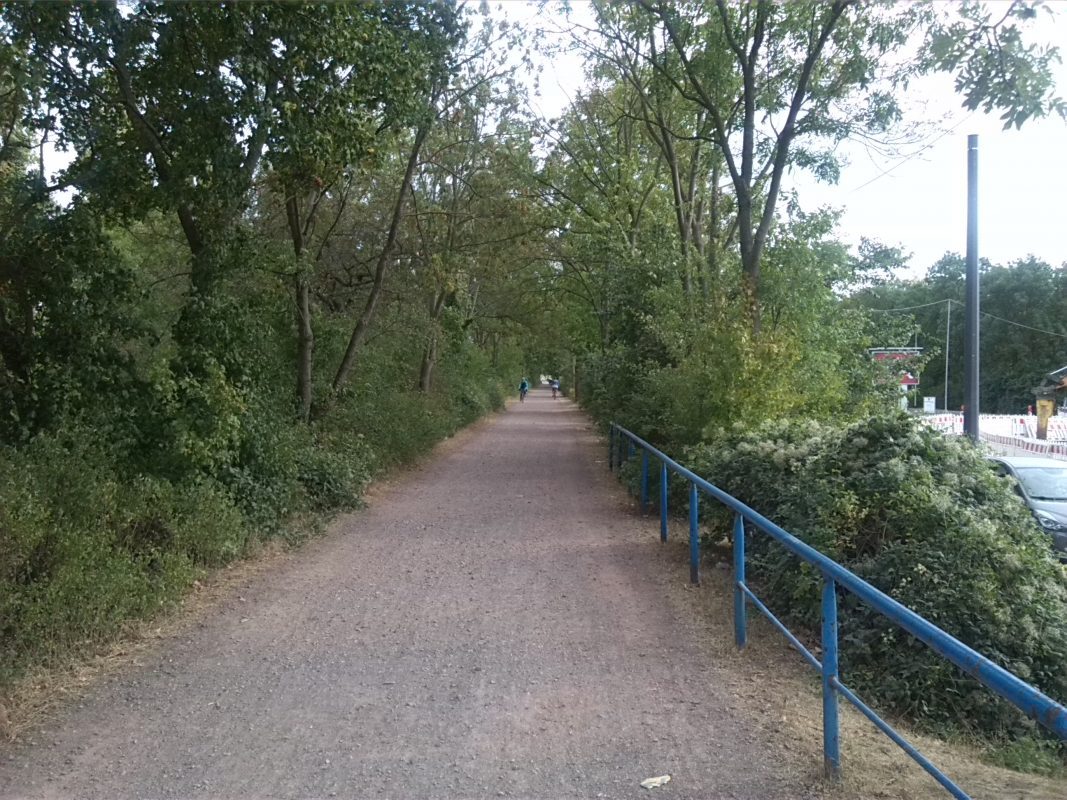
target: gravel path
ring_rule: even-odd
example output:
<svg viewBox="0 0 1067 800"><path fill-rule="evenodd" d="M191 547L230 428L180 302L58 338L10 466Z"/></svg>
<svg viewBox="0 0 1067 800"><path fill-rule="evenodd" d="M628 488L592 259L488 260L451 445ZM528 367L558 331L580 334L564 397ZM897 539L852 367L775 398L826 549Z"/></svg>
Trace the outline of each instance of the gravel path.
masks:
<svg viewBox="0 0 1067 800"><path fill-rule="evenodd" d="M671 598L685 591L685 563L665 558L654 521L633 515L603 463L606 450L574 405L539 389L521 404L461 435L424 464L373 495L370 508L342 519L330 533L228 599L192 628L100 685L46 729L0 757L0 798L469 798L524 797L805 798L819 791L808 762L799 766L729 688L738 678L716 664L706 631ZM639 780L664 774L674 777L668 788L643 790Z"/></svg>

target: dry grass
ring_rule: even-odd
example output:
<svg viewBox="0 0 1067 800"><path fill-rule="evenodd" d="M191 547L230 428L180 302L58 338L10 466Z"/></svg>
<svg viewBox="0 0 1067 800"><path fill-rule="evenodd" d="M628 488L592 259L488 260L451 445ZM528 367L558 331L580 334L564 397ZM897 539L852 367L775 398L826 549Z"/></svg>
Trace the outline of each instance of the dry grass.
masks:
<svg viewBox="0 0 1067 800"><path fill-rule="evenodd" d="M70 655L64 663L42 667L24 677L0 695L0 741L14 741L23 734L39 727L59 710L82 697L92 686L132 664L136 665L145 653L155 649L164 641L178 637L195 625L200 618L266 571L274 569L291 556L291 550L280 540L269 540L255 547L248 557L195 582L191 591L176 605L150 620L129 622L118 638Z"/></svg>

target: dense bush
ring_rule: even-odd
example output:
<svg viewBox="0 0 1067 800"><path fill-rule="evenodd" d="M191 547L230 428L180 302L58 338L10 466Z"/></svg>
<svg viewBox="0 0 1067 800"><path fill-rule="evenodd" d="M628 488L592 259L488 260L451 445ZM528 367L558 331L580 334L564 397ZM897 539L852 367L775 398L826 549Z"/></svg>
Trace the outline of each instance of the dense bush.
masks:
<svg viewBox="0 0 1067 800"><path fill-rule="evenodd" d="M207 482L180 486L145 477L125 481L111 465L111 455L92 444L86 435L42 435L21 451L0 450L0 682L30 663L41 662L115 632L129 618L144 616L178 597L200 567L222 564L241 552L250 532L229 494Z"/></svg>
<svg viewBox="0 0 1067 800"><path fill-rule="evenodd" d="M754 339L739 323L740 315L725 320L713 319L688 326L678 320L676 352L658 353L649 344L627 345L620 343L584 357L578 384L582 405L600 421L615 420L658 445L678 447L702 442L710 431L739 419L804 418L824 420L859 417L890 406L896 401L894 383L875 379L881 366L863 357L865 340L861 322L838 310L833 334L821 329L806 332L811 336L840 337L852 347L835 341L834 349L806 345L797 331L785 329ZM668 333L659 332L659 339L668 339ZM658 321L665 328L670 317Z"/></svg>
<svg viewBox="0 0 1067 800"><path fill-rule="evenodd" d="M966 440L942 437L902 414L872 418L846 427L784 421L720 432L711 443L690 448L683 459L691 468L983 654L1059 700L1067 700L1067 578L1051 556L1050 543L1006 480L997 477L980 452ZM892 710L918 719L999 734L1017 733L1024 725L1019 714L928 648L850 595L843 595L840 612L842 671L845 681ZM818 630L821 578L765 535L749 533L750 574L771 608L788 620Z"/></svg>
<svg viewBox="0 0 1067 800"><path fill-rule="evenodd" d="M300 455L297 465L297 478L305 492L311 507L315 510L342 509L357 507L361 494L369 479L369 455L362 446L357 447L347 452L334 450L326 447L314 447L305 449Z"/></svg>
<svg viewBox="0 0 1067 800"><path fill-rule="evenodd" d="M198 574L242 556L250 542L286 533L287 517L300 512L326 513L355 507L374 472L411 460L457 430L503 403L502 389L489 364L463 353L443 360L439 389L426 394L411 386L410 371L389 382L389 369L382 369L380 389L348 394L331 414L308 427L272 412L266 403L248 403L249 412L234 421L228 446L207 450L176 413L164 437L180 432L191 456L177 458L168 450L161 461L103 443L107 438L85 423L60 432L39 435L23 447L0 448L0 687L32 664L45 664L110 637L132 619L147 617L178 598Z"/></svg>

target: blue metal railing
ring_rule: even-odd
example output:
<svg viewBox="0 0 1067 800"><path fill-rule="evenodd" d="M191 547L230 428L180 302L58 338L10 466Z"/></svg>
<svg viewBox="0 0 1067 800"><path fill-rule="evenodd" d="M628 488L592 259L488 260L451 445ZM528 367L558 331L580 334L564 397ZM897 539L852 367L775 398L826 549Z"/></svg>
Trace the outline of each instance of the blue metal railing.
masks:
<svg viewBox="0 0 1067 800"><path fill-rule="evenodd" d="M682 466L633 433L613 423L610 428L609 468L615 469L641 449L640 499L642 511L647 510L650 456L660 461L660 540L667 541L668 470L689 481L689 513L690 575L693 584L699 581L699 543L698 512L699 492L712 497L734 512L733 545L733 580L735 641L739 648L745 646L747 634L746 606L749 602L764 614L813 667L822 672L824 769L829 777L837 780L841 770L838 715L838 696L843 696L956 798L970 800L969 796L841 682L838 669L837 589L853 594L1061 738L1067 741L1067 708L996 664L822 554L743 503ZM821 573L823 581L822 600L821 661L768 609L747 584L745 574L745 522L769 536Z"/></svg>

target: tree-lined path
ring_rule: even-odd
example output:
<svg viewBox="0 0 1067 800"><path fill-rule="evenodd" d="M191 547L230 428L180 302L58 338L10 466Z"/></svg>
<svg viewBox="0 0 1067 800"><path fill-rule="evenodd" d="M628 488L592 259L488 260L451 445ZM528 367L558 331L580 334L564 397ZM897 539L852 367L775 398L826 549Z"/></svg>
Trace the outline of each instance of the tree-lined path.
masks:
<svg viewBox="0 0 1067 800"><path fill-rule="evenodd" d="M604 450L587 418L572 404L538 389L525 402L457 437L422 466L375 493L368 509L343 519L330 535L236 594L187 632L92 692L87 699L0 762L0 794L3 798L522 797L644 797L640 779L669 773L671 798L799 798L811 796L817 764L781 750L731 692L727 665L716 666L696 619L673 606L686 568L670 570L652 523L629 513L603 462Z"/></svg>

